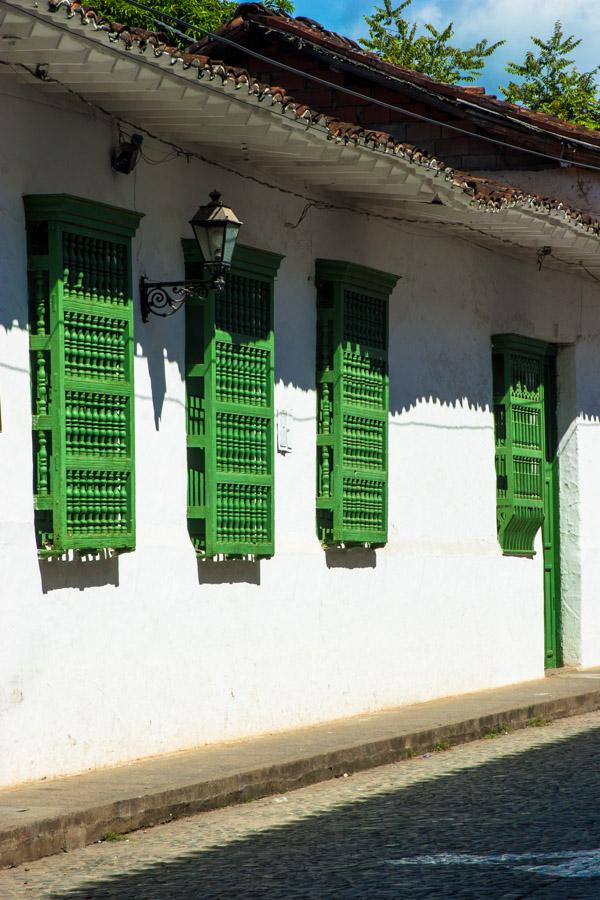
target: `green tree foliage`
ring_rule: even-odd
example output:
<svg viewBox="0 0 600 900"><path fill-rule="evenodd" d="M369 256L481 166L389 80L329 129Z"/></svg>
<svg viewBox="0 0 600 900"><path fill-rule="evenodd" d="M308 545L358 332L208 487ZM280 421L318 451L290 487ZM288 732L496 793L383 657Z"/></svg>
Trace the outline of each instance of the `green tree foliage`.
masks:
<svg viewBox="0 0 600 900"><path fill-rule="evenodd" d="M596 79L600 66L589 72L579 72L569 56L581 43L581 39L575 39L573 35L565 38L560 21L556 21L551 37L546 41L532 35L531 40L540 53L536 56L533 51L528 51L522 64L511 62L506 67L507 72L523 80L519 83L512 81L502 91L508 101L555 116L560 119L594 129L600 129L600 101Z"/></svg>
<svg viewBox="0 0 600 900"><path fill-rule="evenodd" d="M153 0L140 0L159 13L163 12L181 19L198 28L189 29L189 36L197 41L202 35L201 29L212 32L231 18L238 4L227 0ZM130 5L123 0L89 0L97 12L116 22L144 28L151 31L166 30L156 24L156 19L160 18ZM292 0L262 0L263 4L270 9L291 13L294 7ZM173 36L173 44L178 45L183 43L181 39ZM169 20L164 19L164 24L169 24Z"/></svg>
<svg viewBox="0 0 600 900"><path fill-rule="evenodd" d="M482 39L470 48L464 50L450 44L455 32L452 21L443 30L438 30L431 24L426 24L424 33L419 34L416 22L412 24L402 15L413 0L406 0L394 9L391 0L383 0L383 5L375 8L373 15L364 17L370 29L369 38L360 40L364 47L387 61L424 73L437 80L449 83L472 82L483 69L486 61L504 41L488 44L487 39Z"/></svg>

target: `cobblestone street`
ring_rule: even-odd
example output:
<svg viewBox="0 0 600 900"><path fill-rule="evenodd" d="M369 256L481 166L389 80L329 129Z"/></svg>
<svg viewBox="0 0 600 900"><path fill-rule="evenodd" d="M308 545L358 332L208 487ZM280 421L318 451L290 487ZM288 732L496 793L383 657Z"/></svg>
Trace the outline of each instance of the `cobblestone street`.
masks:
<svg viewBox="0 0 600 900"><path fill-rule="evenodd" d="M220 810L129 835L127 840L109 841L0 873L1 899L48 898L71 900L190 900L194 898L431 898L600 898L600 714L595 713L490 738L446 751L443 747L429 755L237 807Z"/></svg>

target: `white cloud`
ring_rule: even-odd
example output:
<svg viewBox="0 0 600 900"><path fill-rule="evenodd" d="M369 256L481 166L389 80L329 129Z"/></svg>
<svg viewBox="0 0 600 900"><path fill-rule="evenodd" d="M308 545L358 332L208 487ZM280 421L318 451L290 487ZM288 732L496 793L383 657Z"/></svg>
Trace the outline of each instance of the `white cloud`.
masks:
<svg viewBox="0 0 600 900"><path fill-rule="evenodd" d="M566 34L573 34L584 39L573 55L578 68L583 71L594 69L600 62L600 15L598 11L598 0L511 0L415 0L406 11L408 17L421 23L431 22L437 27L443 27L450 21L454 22L456 42L462 46L470 45L485 36L490 42L505 38L506 42L488 61L484 77L478 80L494 93L499 85L508 83L509 77L503 68L509 60L521 62L527 49L531 46L530 35L549 37L556 19L560 19ZM363 16L370 13L379 0L336 0L335 7L336 29L356 39L367 35L367 30ZM303 5L301 0L297 0L297 9Z"/></svg>
<svg viewBox="0 0 600 900"><path fill-rule="evenodd" d="M571 34L584 39L573 55L579 70L590 70L600 64L600 16L598 12L598 0L544 0L536 3L525 0L454 0L450 2L421 2L417 1L409 8L418 13L421 21L424 12L437 26L453 19L457 43L466 46L486 36L490 41L506 39L506 45L499 49L486 66L486 79L488 89L495 90L499 83L506 84L509 76L503 71L507 60L521 61L526 51L531 46L530 35L536 35L545 38L549 36L557 19L561 21L566 34Z"/></svg>
<svg viewBox="0 0 600 900"><path fill-rule="evenodd" d="M560 19L566 33L583 38L582 44L574 53L575 63L581 71L593 70L600 62L600 25L599 0L482 0L414 0L405 12L409 18L420 23L431 22L437 27L443 27L450 21L454 22L456 43L462 46L470 45L483 37L493 41L504 38L507 42L487 63L484 77L477 80L494 93L499 85L506 84L510 78L504 70L507 60L522 61L526 50L531 46L530 36L534 34L543 37L550 36L555 20ZM366 36L368 32L363 16L371 13L382 0L331 0L325 4L320 0L296 0L296 12L321 20L323 24L355 39Z"/></svg>
<svg viewBox="0 0 600 900"><path fill-rule="evenodd" d="M437 27L444 26L452 19L452 15L445 14L441 4L436 2L423 2L416 5L413 3L406 11L408 17L421 23L430 23Z"/></svg>

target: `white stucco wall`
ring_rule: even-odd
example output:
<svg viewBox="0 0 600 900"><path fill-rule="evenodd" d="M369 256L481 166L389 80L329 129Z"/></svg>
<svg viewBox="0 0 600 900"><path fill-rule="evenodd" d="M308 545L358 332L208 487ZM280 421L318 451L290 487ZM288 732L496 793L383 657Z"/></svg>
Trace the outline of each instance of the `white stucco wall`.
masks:
<svg viewBox="0 0 600 900"><path fill-rule="evenodd" d="M559 430L561 541L561 568L563 661L565 665L597 665L600 659L600 585L598 528L596 524L598 496L597 461L599 449L598 426L600 419L599 347L596 326L596 304L600 290L584 291L580 285L572 295L579 307L580 320L573 343L559 354ZM494 179L515 184L526 190L557 198L596 217L600 217L600 173L565 165L553 170L491 172L487 174Z"/></svg>
<svg viewBox="0 0 600 900"><path fill-rule="evenodd" d="M599 541L600 433L597 389L579 385L579 365L586 380L595 381L600 351L600 300L597 287L579 278L550 272L442 235L350 214L312 209L295 229L304 202L194 161L177 160L153 167L142 162L131 177L111 173L108 160L114 133L106 123L79 108L67 113L12 85L19 99L4 98L0 143L0 393L3 427L0 439L0 610L3 651L0 655L0 785L78 771L139 757L537 677L543 674L542 560L503 558L496 540L490 335L508 331L577 346L566 374L573 381L569 396L576 409L577 450L573 464L586 491L578 513L581 580L582 661L600 663ZM145 212L133 249L134 279L183 276L180 240L198 203L216 185L245 222L241 241L285 255L277 281L275 307L277 408L293 409L294 452L276 458L276 557L260 563L197 564L187 533L183 363L184 315L143 325L137 312L135 373L136 425L137 550L108 561L38 563L34 541L23 194L65 192ZM389 544L380 552L324 553L315 537L315 319L314 260L318 257L348 259L403 276L390 302L390 375ZM166 148L149 142L147 150L157 160Z"/></svg>
<svg viewBox="0 0 600 900"><path fill-rule="evenodd" d="M580 590L580 632L581 638L579 658L572 661L584 665L597 665L600 657L600 532L598 526L598 512L600 501L600 486L598 476L598 433L600 418L600 391L598 335L584 332L576 345L577 396L575 426L578 455L578 476L577 480L579 513L579 561L581 585Z"/></svg>
<svg viewBox="0 0 600 900"><path fill-rule="evenodd" d="M557 374L560 390L558 412L559 499L560 519L561 590L561 621L563 661L565 665L578 665L581 660L581 603L582 599L581 582L581 538L580 453L579 438L582 423L577 411L577 344L571 344L564 348L557 356Z"/></svg>

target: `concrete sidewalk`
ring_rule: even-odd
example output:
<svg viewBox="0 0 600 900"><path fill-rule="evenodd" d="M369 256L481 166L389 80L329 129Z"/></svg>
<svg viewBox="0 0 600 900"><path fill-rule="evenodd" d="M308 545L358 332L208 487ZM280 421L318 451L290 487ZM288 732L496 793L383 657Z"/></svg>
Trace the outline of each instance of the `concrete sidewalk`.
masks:
<svg viewBox="0 0 600 900"><path fill-rule="evenodd" d="M525 727L534 720L556 718L600 709L600 669L572 672L560 672L541 680L332 722L323 725L174 754L67 778L44 781L0 791L0 867L11 866L103 839L108 832L126 832L194 813L257 798L391 762L433 749L470 741L500 729Z"/></svg>

